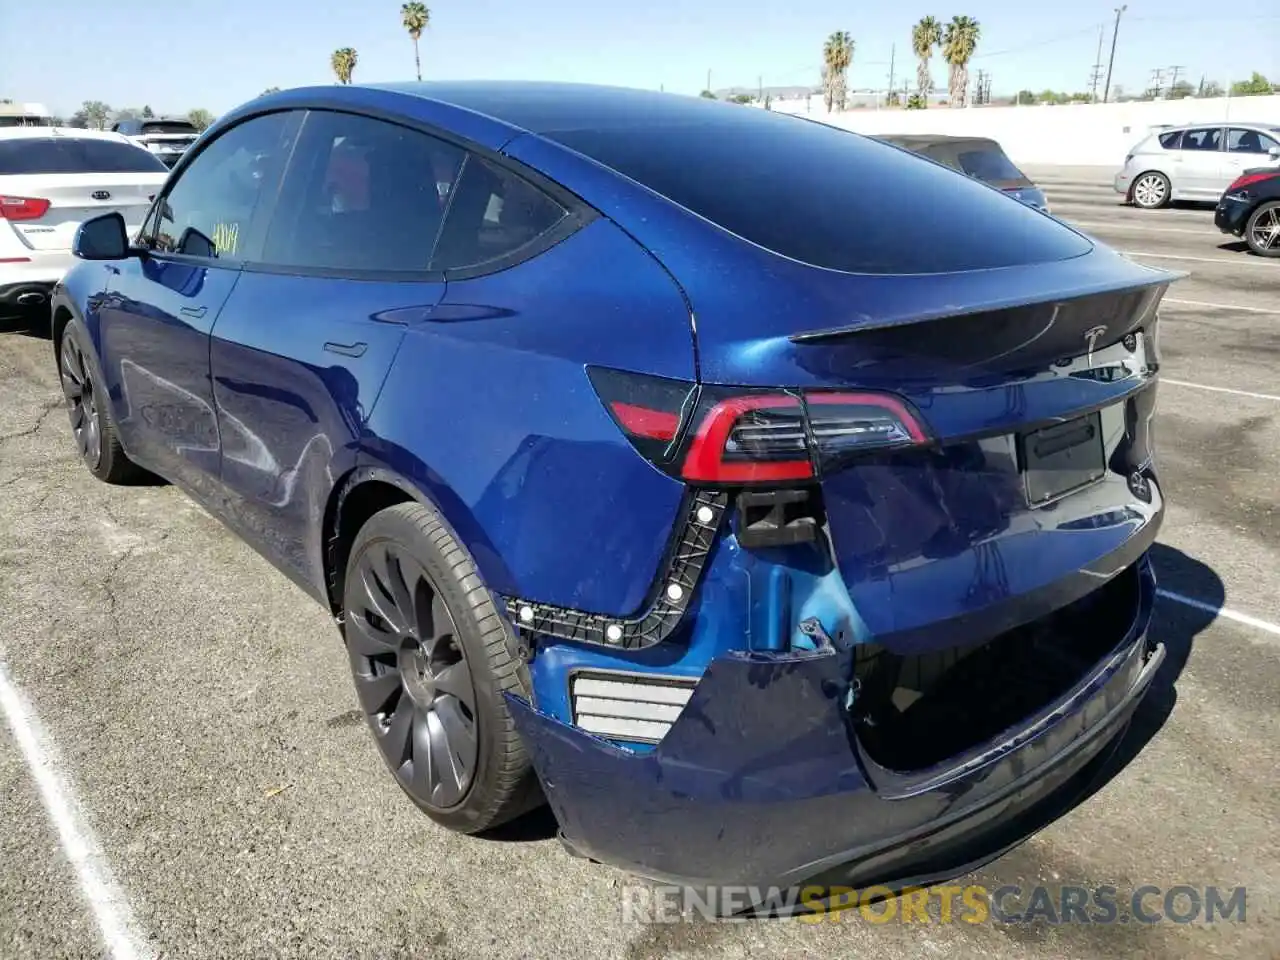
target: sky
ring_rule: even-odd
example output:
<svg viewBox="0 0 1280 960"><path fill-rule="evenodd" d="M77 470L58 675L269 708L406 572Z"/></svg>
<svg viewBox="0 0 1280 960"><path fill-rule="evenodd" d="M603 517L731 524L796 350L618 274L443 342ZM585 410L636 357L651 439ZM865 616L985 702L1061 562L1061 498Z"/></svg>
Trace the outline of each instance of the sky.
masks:
<svg viewBox="0 0 1280 960"><path fill-rule="evenodd" d="M1116 0L1079 0L1063 3L993 0L874 2L735 0L653 0L641 5L595 0L545 0L538 4L496 0L428 0L432 23L420 42L424 79L557 79L698 93L711 77L711 87L817 84L823 38L835 29L849 30L856 43L850 87L884 89L893 55L898 77L915 72L910 50L910 26L925 14L945 20L960 12L978 19L983 33L970 71L989 70L995 95L1026 89L1085 90L1097 55L1100 25L1107 24L1102 58L1108 55ZM1 0L0 97L39 102L67 117L85 100L101 100L116 108L150 106L157 113L184 113L197 106L219 114L273 86L287 87L334 82L328 60L333 49L349 46L359 51L355 82L414 79L413 48L399 21L399 0L332 0L327 5L291 0L224 0L200 4L86 0ZM1280 82L1280 0L1233 0L1217 13L1202 0L1131 0L1120 24L1114 81L1132 92L1147 87L1153 69L1179 66L1194 84L1203 76L1226 83L1257 70ZM946 69L935 61L934 82L943 83Z"/></svg>

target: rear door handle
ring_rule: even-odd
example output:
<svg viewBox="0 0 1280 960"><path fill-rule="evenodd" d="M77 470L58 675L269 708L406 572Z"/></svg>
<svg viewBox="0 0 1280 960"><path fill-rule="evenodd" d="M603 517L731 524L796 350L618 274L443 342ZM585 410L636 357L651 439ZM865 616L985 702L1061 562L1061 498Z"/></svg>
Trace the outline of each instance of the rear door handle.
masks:
<svg viewBox="0 0 1280 960"><path fill-rule="evenodd" d="M350 344L344 344L333 342L326 342L323 347L325 351L348 357L357 358L362 356L367 351L367 343L363 342L357 342Z"/></svg>
<svg viewBox="0 0 1280 960"><path fill-rule="evenodd" d="M203 318L207 312L207 306L192 307L188 306L184 306L180 308L180 313L185 316L197 319Z"/></svg>

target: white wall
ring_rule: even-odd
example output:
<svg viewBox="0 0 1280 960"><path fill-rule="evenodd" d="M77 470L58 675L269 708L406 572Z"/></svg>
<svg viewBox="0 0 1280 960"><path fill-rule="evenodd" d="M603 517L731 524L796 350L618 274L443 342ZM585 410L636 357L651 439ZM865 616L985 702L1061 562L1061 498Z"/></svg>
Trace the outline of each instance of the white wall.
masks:
<svg viewBox="0 0 1280 960"><path fill-rule="evenodd" d="M1128 149L1148 134L1155 125L1231 121L1248 121L1280 125L1280 95L1120 103L918 110L862 109L827 115L819 97L814 97L809 112L804 101L772 101L774 111L799 114L864 134L925 133L982 136L998 140L1015 163L1030 164L1097 165L1115 168L1121 165Z"/></svg>

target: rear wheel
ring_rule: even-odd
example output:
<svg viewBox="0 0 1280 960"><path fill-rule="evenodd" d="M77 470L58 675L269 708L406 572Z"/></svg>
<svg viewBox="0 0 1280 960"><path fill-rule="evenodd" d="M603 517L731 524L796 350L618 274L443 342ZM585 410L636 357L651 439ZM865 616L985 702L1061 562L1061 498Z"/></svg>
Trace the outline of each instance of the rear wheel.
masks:
<svg viewBox="0 0 1280 960"><path fill-rule="evenodd" d="M1280 201L1270 201L1260 205L1248 218L1244 236L1251 250L1257 255L1269 257L1280 257Z"/></svg>
<svg viewBox="0 0 1280 960"><path fill-rule="evenodd" d="M65 329L59 348L59 371L61 384L77 449L83 462L94 476L107 483L120 484L135 482L147 475L128 458L121 447L105 388L99 377L98 368L93 361L93 350L87 334L75 323Z"/></svg>
<svg viewBox="0 0 1280 960"><path fill-rule="evenodd" d="M350 551L344 586L344 633L360 705L385 763L402 789L425 812L442 825L461 832L475 833L498 825L534 807L541 798L503 696L509 691L528 696L507 624L497 612L468 555L433 511L415 502L392 506L373 516L358 533Z"/></svg>
<svg viewBox="0 0 1280 960"><path fill-rule="evenodd" d="M1163 207L1169 202L1171 191L1171 185L1167 177L1158 172L1151 171L1141 175L1135 179L1131 193L1132 202L1138 207L1144 209L1155 209Z"/></svg>

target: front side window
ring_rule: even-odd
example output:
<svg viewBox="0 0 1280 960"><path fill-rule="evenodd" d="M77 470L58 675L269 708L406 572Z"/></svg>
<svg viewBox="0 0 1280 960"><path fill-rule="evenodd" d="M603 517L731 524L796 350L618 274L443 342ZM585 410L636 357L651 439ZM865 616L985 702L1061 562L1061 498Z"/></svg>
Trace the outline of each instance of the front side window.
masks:
<svg viewBox="0 0 1280 960"><path fill-rule="evenodd" d="M1181 147L1184 150L1218 151L1221 145L1222 129L1216 128L1202 128L1187 130L1183 137Z"/></svg>
<svg viewBox="0 0 1280 960"><path fill-rule="evenodd" d="M569 213L561 204L524 179L475 156L468 159L453 195L432 263L433 270L454 270L478 268L515 255L532 244L562 221Z"/></svg>
<svg viewBox="0 0 1280 960"><path fill-rule="evenodd" d="M1241 153L1265 155L1271 150L1280 145L1275 139L1263 133L1248 128L1231 128L1228 133L1228 151L1235 153Z"/></svg>
<svg viewBox="0 0 1280 960"><path fill-rule="evenodd" d="M426 272L448 199L465 157L463 149L413 129L365 116L328 111L309 113L281 190L281 198L262 253L263 262L277 267L403 273Z"/></svg>
<svg viewBox="0 0 1280 960"><path fill-rule="evenodd" d="M218 259L240 259L246 255L251 224L259 203L273 192L293 139L294 116L286 112L256 117L231 128L202 150L158 203L143 241L158 252Z"/></svg>

